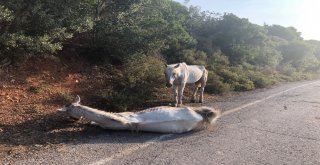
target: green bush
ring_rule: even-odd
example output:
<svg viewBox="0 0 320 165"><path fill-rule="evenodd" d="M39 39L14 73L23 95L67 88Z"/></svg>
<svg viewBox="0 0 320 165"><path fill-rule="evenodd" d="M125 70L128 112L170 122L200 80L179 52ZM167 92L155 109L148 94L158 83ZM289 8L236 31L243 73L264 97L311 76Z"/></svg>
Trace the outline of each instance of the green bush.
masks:
<svg viewBox="0 0 320 165"><path fill-rule="evenodd" d="M217 70L219 76L222 77L224 83L229 84L230 84L230 90L240 91L253 90L254 88L254 84L245 73L248 72L242 68L244 67L239 67L239 66L237 67L225 67Z"/></svg>
<svg viewBox="0 0 320 165"><path fill-rule="evenodd" d="M197 51L193 49L189 50L190 49L182 51L182 59L180 59L190 65L206 65L207 57L206 53L202 51Z"/></svg>
<svg viewBox="0 0 320 165"><path fill-rule="evenodd" d="M250 80L254 83L255 88L261 88L268 87L275 84L277 82L276 78L269 75L266 75L262 73L259 71L251 71L249 72L249 76Z"/></svg>
<svg viewBox="0 0 320 165"><path fill-rule="evenodd" d="M56 98L56 100L62 103L63 104L68 104L73 102L75 97L75 96L70 93L70 91L65 91L57 93Z"/></svg>
<svg viewBox="0 0 320 165"><path fill-rule="evenodd" d="M164 69L165 63L163 59L158 55L144 56L140 55L139 58L136 58L127 63L124 74L119 75L118 77L114 78L113 87L112 91L103 94L111 108L118 111L126 111L130 107L138 106L141 105L147 101L153 99L153 92L158 88L163 87L165 83L164 74Z"/></svg>
<svg viewBox="0 0 320 165"><path fill-rule="evenodd" d="M249 81L248 77L239 77L237 81L232 84L234 86L234 90L237 91L244 91L253 90L255 88L254 84L250 79Z"/></svg>
<svg viewBox="0 0 320 165"><path fill-rule="evenodd" d="M38 86L30 86L28 90L30 92L37 94L47 89L48 87L48 85L44 84L42 84Z"/></svg>
<svg viewBox="0 0 320 165"><path fill-rule="evenodd" d="M56 0L57 1L44 0L40 1L24 0L18 1L0 1L0 56L10 57L14 60L20 56L25 56L51 54L61 50L65 42L70 39L76 34L90 30L93 26L92 14L90 4L86 2L78 0L72 1L66 1Z"/></svg>
<svg viewBox="0 0 320 165"><path fill-rule="evenodd" d="M205 88L205 91L208 93L217 94L221 94L227 92L231 90L231 88L230 84L224 83L221 80L222 78L212 71L209 71L208 75L208 79L207 84Z"/></svg>

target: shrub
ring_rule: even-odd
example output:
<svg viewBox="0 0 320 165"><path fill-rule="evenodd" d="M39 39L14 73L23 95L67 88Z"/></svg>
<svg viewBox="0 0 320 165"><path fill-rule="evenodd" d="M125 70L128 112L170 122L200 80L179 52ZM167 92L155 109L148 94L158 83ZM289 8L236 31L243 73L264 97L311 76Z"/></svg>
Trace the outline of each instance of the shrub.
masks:
<svg viewBox="0 0 320 165"><path fill-rule="evenodd" d="M68 91L62 91L64 92L59 92L56 97L56 100L62 103L63 104L65 104L72 103L75 97Z"/></svg>
<svg viewBox="0 0 320 165"><path fill-rule="evenodd" d="M207 87L206 85L205 91L209 93L220 94L227 92L231 90L231 88L230 84L225 83L220 79L223 79L214 72L213 71L209 71L208 76Z"/></svg>
<svg viewBox="0 0 320 165"><path fill-rule="evenodd" d="M234 86L234 90L237 91L245 91L252 90L254 89L254 85L253 82L246 78L242 78L238 81L233 83L232 85Z"/></svg>
<svg viewBox="0 0 320 165"><path fill-rule="evenodd" d="M252 90L254 89L254 85L252 81L251 81L246 77L242 77L237 80L239 81L234 82L232 85L234 86L234 90L237 91L245 91Z"/></svg>
<svg viewBox="0 0 320 165"><path fill-rule="evenodd" d="M28 90L33 93L37 93L36 94L41 92L42 89L40 87L30 86Z"/></svg>
<svg viewBox="0 0 320 165"><path fill-rule="evenodd" d="M201 51L197 51L193 49L189 50L190 49L182 51L182 59L180 59L188 64L195 65L205 65L207 60L207 56L205 52Z"/></svg>
<svg viewBox="0 0 320 165"><path fill-rule="evenodd" d="M236 81L237 81L238 77L237 73L231 71L227 69L223 68L223 69L218 70L218 75L222 77L224 82L227 83L231 84Z"/></svg>
<svg viewBox="0 0 320 165"><path fill-rule="evenodd" d="M48 88L48 85L44 84L37 86L30 86L28 90L33 93L37 94L43 91Z"/></svg>
<svg viewBox="0 0 320 165"><path fill-rule="evenodd" d="M252 82L253 82L255 87L258 88L262 88L267 87L273 85L277 82L276 78L269 75L262 74L261 72L257 71L250 71L249 73L249 77Z"/></svg>
<svg viewBox="0 0 320 165"><path fill-rule="evenodd" d="M126 111L130 107L138 106L144 103L149 100L153 100L153 93L156 89L162 87L165 83L164 74L164 69L165 63L163 59L158 55L153 55L149 56L141 56L127 63L124 74L120 75L113 80L113 89L107 93L102 93L108 102L109 106L113 109L119 111Z"/></svg>

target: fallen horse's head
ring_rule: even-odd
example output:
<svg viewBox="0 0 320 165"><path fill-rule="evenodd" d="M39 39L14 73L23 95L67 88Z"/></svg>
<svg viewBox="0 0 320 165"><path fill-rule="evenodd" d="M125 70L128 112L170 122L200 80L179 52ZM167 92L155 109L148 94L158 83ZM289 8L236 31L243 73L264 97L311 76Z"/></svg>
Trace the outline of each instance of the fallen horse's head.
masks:
<svg viewBox="0 0 320 165"><path fill-rule="evenodd" d="M70 116L70 118L77 120L81 119L81 116L77 114L79 113L73 113L76 112L77 107L80 105L80 100L81 100L79 95L77 95L76 101L72 103L68 104L63 107L59 109L58 110L58 111L65 112Z"/></svg>

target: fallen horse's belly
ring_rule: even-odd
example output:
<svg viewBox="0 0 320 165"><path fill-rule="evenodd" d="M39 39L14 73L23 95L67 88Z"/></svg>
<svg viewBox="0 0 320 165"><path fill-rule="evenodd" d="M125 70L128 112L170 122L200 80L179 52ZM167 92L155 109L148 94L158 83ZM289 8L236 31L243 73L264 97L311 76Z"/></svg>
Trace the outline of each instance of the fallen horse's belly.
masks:
<svg viewBox="0 0 320 165"><path fill-rule="evenodd" d="M139 112L134 115L132 115L127 119L135 125L137 130L140 131L158 132L163 133L180 133L189 131L197 127L198 124L203 120L202 116L198 114L194 111L186 107L177 108L175 107L157 107L145 111Z"/></svg>

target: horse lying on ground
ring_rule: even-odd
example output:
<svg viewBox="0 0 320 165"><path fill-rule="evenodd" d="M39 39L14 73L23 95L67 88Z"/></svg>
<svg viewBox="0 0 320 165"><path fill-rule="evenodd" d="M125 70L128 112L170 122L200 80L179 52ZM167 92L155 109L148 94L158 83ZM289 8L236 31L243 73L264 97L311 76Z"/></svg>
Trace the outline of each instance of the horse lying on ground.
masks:
<svg viewBox="0 0 320 165"><path fill-rule="evenodd" d="M196 93L200 87L200 95L199 102L202 103L203 101L203 95L204 89L206 85L208 75L208 71L206 70L204 66L194 65L188 65L185 63L179 63L177 64L166 65L166 69L165 73L166 79L166 86L169 87L173 86L174 91L175 105L175 106L179 106L182 105L182 101L183 93L185 86L185 85L190 83L194 84L193 96L192 97L191 102L195 102Z"/></svg>
<svg viewBox="0 0 320 165"><path fill-rule="evenodd" d="M212 125L217 119L220 115L220 112L212 108L206 107L173 107L163 106L151 108L143 111L138 112L134 112L112 113L103 111L85 106L80 104L80 98L81 97L77 96L77 101L57 110L67 113L71 117L77 119L83 117L93 122L93 124L98 125L105 129L121 130L142 131L165 133L181 133L190 131L197 128L200 128Z"/></svg>

